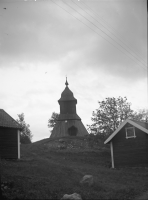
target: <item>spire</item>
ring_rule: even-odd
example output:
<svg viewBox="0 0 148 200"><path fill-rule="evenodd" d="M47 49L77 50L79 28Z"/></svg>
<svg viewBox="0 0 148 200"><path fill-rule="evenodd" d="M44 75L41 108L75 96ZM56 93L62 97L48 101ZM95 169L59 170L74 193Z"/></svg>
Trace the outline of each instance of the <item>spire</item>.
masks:
<svg viewBox="0 0 148 200"><path fill-rule="evenodd" d="M64 101L76 101L78 100L74 98L73 92L69 89L68 85L69 85L67 81L67 77L66 76L66 80L65 84L66 86L64 90L61 94L61 98L57 101L59 102Z"/></svg>
<svg viewBox="0 0 148 200"><path fill-rule="evenodd" d="M66 81L65 84L67 88L68 86L69 85L67 81L67 76L66 79Z"/></svg>

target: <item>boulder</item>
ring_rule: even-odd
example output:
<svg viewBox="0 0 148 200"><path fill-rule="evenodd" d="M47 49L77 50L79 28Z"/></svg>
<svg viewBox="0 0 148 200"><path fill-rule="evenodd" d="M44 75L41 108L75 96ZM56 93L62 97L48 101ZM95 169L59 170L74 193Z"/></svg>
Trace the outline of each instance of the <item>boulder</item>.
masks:
<svg viewBox="0 0 148 200"><path fill-rule="evenodd" d="M85 175L80 182L80 184L85 184L90 186L93 185L94 181L94 179L92 175Z"/></svg>
<svg viewBox="0 0 148 200"><path fill-rule="evenodd" d="M82 200L81 196L79 194L75 193L71 194L66 194L60 199L63 200Z"/></svg>

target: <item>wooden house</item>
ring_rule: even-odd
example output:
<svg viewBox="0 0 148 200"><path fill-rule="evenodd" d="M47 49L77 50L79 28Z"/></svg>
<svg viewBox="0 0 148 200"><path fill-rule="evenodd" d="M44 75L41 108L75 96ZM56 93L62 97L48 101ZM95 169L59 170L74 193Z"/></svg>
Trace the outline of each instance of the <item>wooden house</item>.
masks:
<svg viewBox="0 0 148 200"><path fill-rule="evenodd" d="M11 116L2 109L0 109L0 158L9 159L19 159L20 157L20 135L21 127L18 122L14 120Z"/></svg>
<svg viewBox="0 0 148 200"><path fill-rule="evenodd" d="M122 167L127 166L148 166L148 123L127 119L107 138L107 140L103 143L106 144L110 144L111 156L112 168Z"/></svg>
<svg viewBox="0 0 148 200"><path fill-rule="evenodd" d="M83 136L88 135L88 133L80 118L77 114L76 109L77 100L74 96L71 90L69 89L67 79L65 84L66 86L64 90L61 94L61 98L58 101L58 102L60 106L60 114L56 124L54 128L50 137L51 138L65 137L70 136L70 137L77 136Z"/></svg>

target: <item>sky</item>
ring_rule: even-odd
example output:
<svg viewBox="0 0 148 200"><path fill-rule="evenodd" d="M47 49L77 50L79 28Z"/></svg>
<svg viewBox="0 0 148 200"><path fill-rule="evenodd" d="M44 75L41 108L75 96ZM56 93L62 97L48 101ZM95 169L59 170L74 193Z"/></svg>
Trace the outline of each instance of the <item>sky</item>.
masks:
<svg viewBox="0 0 148 200"><path fill-rule="evenodd" d="M50 132L47 126L48 120L54 112L60 113L58 101L65 86L66 76L67 76L69 87L77 101L77 113L80 117L84 125L91 124L92 112L96 110L99 106L98 101L101 101L108 97L126 97L131 104L131 108L136 111L147 108L148 96L147 92L148 88L147 74L147 8L146 0L0 0L0 108L4 110L15 119L18 119L18 114L24 113L25 117L25 122L30 125L30 129L33 135L33 142L50 137Z"/></svg>

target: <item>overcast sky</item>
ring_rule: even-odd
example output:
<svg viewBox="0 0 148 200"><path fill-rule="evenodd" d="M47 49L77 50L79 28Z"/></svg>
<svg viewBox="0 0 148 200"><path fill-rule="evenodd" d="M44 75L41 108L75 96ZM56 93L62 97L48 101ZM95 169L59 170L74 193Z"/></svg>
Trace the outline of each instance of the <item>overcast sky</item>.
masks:
<svg viewBox="0 0 148 200"><path fill-rule="evenodd" d="M30 128L33 135L33 141L41 140L50 136L50 134L47 123L53 111L59 113L59 106L58 101L65 86L66 74L68 78L69 88L73 93L78 102L77 107L77 113L81 118L84 125L91 124L92 111L98 108L98 101L102 101L107 97L113 97L126 96L129 102L133 103L131 108L135 110L147 108L147 19L146 0L45 0L0 0L0 108L3 109L15 119L17 119L17 114L24 113L26 123L30 124Z"/></svg>

